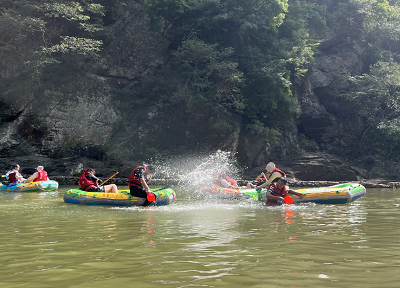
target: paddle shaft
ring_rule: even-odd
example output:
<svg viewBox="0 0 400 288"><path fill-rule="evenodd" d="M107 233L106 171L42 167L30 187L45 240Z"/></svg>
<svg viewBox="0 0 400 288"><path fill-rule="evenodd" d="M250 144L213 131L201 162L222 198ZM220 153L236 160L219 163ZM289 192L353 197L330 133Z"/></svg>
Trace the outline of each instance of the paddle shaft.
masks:
<svg viewBox="0 0 400 288"><path fill-rule="evenodd" d="M117 172L114 174L102 183L98 186L100 187L101 186L109 180L119 173L120 172Z"/></svg>

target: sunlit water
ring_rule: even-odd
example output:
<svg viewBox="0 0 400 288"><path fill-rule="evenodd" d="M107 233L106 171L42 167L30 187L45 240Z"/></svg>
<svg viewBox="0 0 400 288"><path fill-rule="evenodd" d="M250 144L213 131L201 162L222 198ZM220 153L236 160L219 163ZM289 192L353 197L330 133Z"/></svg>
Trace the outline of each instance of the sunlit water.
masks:
<svg viewBox="0 0 400 288"><path fill-rule="evenodd" d="M400 190L384 189L367 189L366 197L347 205L309 205L278 207L266 207L259 203L200 200L195 192L175 187L177 198L175 204L169 206L142 208L123 208L92 206L83 206L63 203L63 194L69 187L61 187L58 192L38 193L0 193L0 231L1 235L0 256L2 267L0 271L0 287L195 287L399 287L400 273Z"/></svg>

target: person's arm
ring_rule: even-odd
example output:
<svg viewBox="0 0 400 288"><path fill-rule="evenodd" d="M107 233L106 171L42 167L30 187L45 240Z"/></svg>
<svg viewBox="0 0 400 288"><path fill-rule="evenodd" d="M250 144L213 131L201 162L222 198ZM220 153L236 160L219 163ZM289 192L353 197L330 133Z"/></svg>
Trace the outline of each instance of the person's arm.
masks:
<svg viewBox="0 0 400 288"><path fill-rule="evenodd" d="M267 186L270 185L275 178L280 178L281 176L282 175L278 172L274 172L266 182L261 185L257 186L256 185L256 189L262 189L262 188Z"/></svg>
<svg viewBox="0 0 400 288"><path fill-rule="evenodd" d="M261 178L264 177L265 178L264 172L263 174L262 172L260 175L256 177L255 181L258 183L261 182Z"/></svg>
<svg viewBox="0 0 400 288"><path fill-rule="evenodd" d="M30 176L25 182L27 183L32 182L37 176L38 178L38 172L36 172Z"/></svg>
<svg viewBox="0 0 400 288"><path fill-rule="evenodd" d="M293 194L300 197L300 198L304 197L304 194L302 193L297 192L291 189L289 189L288 192L288 194Z"/></svg>
<svg viewBox="0 0 400 288"><path fill-rule="evenodd" d="M143 188L145 188L147 193L150 193L151 191L147 184L145 177L141 177L143 178L140 178L141 183Z"/></svg>
<svg viewBox="0 0 400 288"><path fill-rule="evenodd" d="M92 174L88 174L84 176L86 177L85 178L88 180L92 181L96 181L96 184L99 185L98 181L100 181L100 179L94 175Z"/></svg>

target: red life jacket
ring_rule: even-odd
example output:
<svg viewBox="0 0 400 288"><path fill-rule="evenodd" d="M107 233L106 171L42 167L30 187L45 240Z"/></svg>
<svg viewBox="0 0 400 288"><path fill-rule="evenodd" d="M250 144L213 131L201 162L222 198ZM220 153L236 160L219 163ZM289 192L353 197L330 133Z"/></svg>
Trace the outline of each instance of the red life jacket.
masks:
<svg viewBox="0 0 400 288"><path fill-rule="evenodd" d="M288 195L288 192L285 184L284 188L280 189L277 187L277 183L274 183L270 184L267 194L268 193L270 192L272 187L273 187L272 196L280 197L284 197L283 198ZM278 205L277 200L268 199L266 203L266 205Z"/></svg>
<svg viewBox="0 0 400 288"><path fill-rule="evenodd" d="M88 180L85 176L92 173L86 172L84 172L79 179L79 181L78 182L81 190L87 191L89 188L96 187L98 186L96 181L92 180Z"/></svg>
<svg viewBox="0 0 400 288"><path fill-rule="evenodd" d="M17 172L13 172L15 173L11 173L8 175L8 179L9 183L17 183L18 179L17 178Z"/></svg>
<svg viewBox="0 0 400 288"><path fill-rule="evenodd" d="M132 172L128 180L128 181L127 185L130 186L142 187L142 184L139 177L136 176L135 173L138 169L144 169L145 173L145 179L147 183L149 178L149 177L147 173L147 169L146 167L138 166L140 167L136 167Z"/></svg>
<svg viewBox="0 0 400 288"><path fill-rule="evenodd" d="M48 179L47 172L42 170L37 169L35 172L38 172L38 176L33 180L33 182L42 181L47 181Z"/></svg>
<svg viewBox="0 0 400 288"><path fill-rule="evenodd" d="M273 173L278 172L281 174L281 177L285 177L286 175L284 172L276 168L275 168L273 172L272 171L271 176ZM279 182L278 181L280 177L275 178L272 182L273 183Z"/></svg>

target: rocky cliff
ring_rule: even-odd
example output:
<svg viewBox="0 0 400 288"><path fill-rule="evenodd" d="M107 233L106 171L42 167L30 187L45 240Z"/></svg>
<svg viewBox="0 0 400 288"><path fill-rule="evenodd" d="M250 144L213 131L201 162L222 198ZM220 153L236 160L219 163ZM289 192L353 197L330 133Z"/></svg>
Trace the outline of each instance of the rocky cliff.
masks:
<svg viewBox="0 0 400 288"><path fill-rule="evenodd" d="M35 98L27 85L19 80L24 68L24 63L10 63L2 53L1 79L3 83L0 100L2 108L0 112L0 151L3 158L2 165L14 160L33 169L40 161L52 175L77 175L83 167L90 165L104 170L101 174L106 174L117 169L130 170L135 161L126 164L105 161L103 167L92 159L101 159L106 146L120 156L128 149L140 149L146 145L159 147L163 151L194 153L199 150L214 150L219 149L237 152L241 164L249 169L248 177L253 177L268 161L274 161L287 169L292 178L302 180L332 180L353 181L368 177L368 171L352 167L343 160L359 134L357 125L349 125L347 116L341 113L340 107L346 103L337 97L338 89L346 85L345 76L361 74L365 45L362 34L356 33L354 27L337 31L330 31L326 41L319 46L320 53L316 55L305 76L293 82L292 90L301 108L300 119L288 126L288 131L283 131L277 146L266 144L244 129L239 116L230 112L222 113L233 129L222 133L214 128L217 121L206 111L188 115L184 108L171 110L169 114L159 111L156 104L146 110L147 120L125 124L124 129L119 129L118 120L122 110L113 90L133 87L151 75L165 60L165 52L171 43L159 32L151 32L147 25L147 17L143 10L143 1L118 2L109 5L106 25L108 34L112 35L100 53L100 59L92 59L79 66L68 65L68 55L64 68L52 68L47 71L58 79L49 81L44 76L41 91L35 91ZM313 156L297 148L300 133L313 140L315 144L310 150ZM31 38L26 42L39 48L40 43ZM395 177L397 170L382 176ZM21 47L25 52L33 47Z"/></svg>

